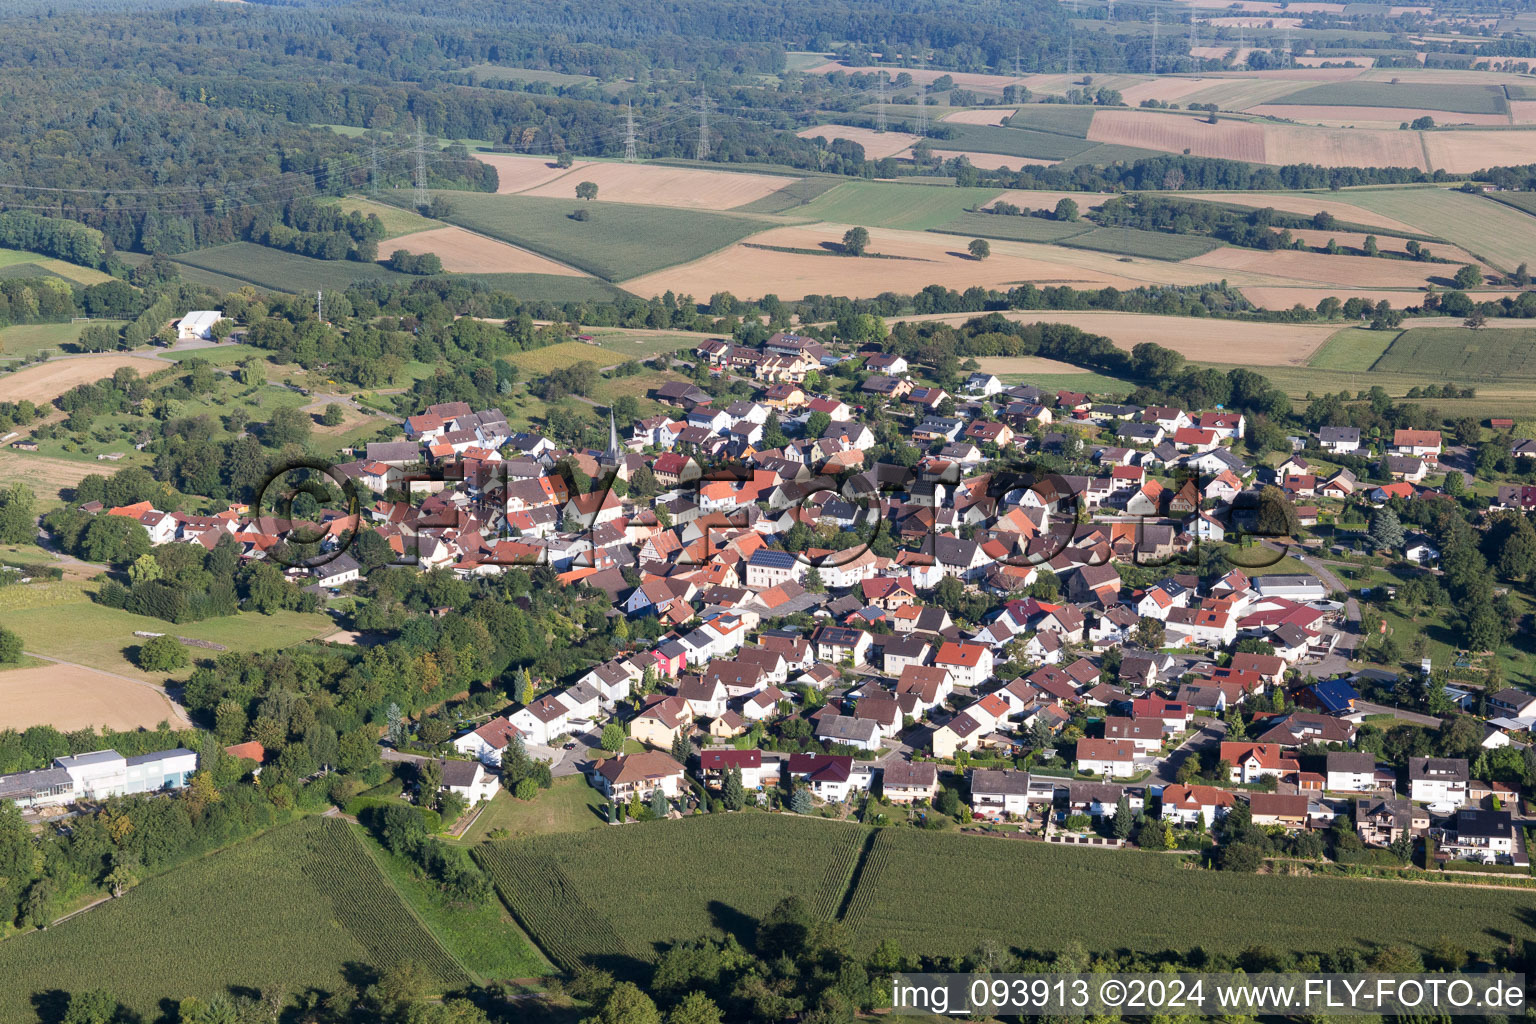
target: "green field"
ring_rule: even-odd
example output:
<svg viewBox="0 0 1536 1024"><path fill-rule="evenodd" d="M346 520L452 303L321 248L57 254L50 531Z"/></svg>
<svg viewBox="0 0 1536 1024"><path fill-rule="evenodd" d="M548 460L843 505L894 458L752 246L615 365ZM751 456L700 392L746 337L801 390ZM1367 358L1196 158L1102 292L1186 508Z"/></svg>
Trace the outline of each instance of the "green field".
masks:
<svg viewBox="0 0 1536 1024"><path fill-rule="evenodd" d="M798 209L796 213L832 223L916 230L926 230L946 224L970 209L982 206L1000 193L999 189L854 181L846 183Z"/></svg>
<svg viewBox="0 0 1536 1024"><path fill-rule="evenodd" d="M1095 111L1095 107L1057 104L1034 103L1024 105L1005 122L1012 128L1025 128L1067 135L1085 139Z"/></svg>
<svg viewBox="0 0 1536 1024"><path fill-rule="evenodd" d="M1189 949L1198 945L1215 952L1236 952L1262 942L1297 951L1321 951L1402 942L1428 948L1443 937L1470 948L1489 949L1535 937L1536 893L1335 878L1302 878L1190 870L1181 856L1059 848L1042 844L895 828L871 831L844 823L745 813L625 826L480 847L478 854L535 940L565 966L586 958L618 969L654 958L656 944L726 933L750 938L757 917L786 895L799 894L826 918L839 915L858 950L893 937L907 954L966 956L986 939L1022 949L1047 950L1078 942L1091 951ZM1070 892L1069 904L1048 911L1041 901Z"/></svg>
<svg viewBox="0 0 1536 1024"><path fill-rule="evenodd" d="M1038 217L977 213L963 213L959 216L931 230L948 234L1006 240L1049 243L1087 234L1094 229L1091 224L1083 221L1071 222Z"/></svg>
<svg viewBox="0 0 1536 1024"><path fill-rule="evenodd" d="M754 201L733 208L732 212L750 214L798 213L800 208L822 195L846 183L847 179L840 176L825 175L801 178L786 187Z"/></svg>
<svg viewBox="0 0 1536 1024"><path fill-rule="evenodd" d="M1361 106L1417 110L1439 110L1471 114L1506 114L1509 109L1502 87L1497 86L1421 83L1398 83L1367 81L1343 81L1316 85L1288 94L1274 102L1292 105Z"/></svg>
<svg viewBox="0 0 1536 1024"><path fill-rule="evenodd" d="M0 268L10 272L0 276L11 277L40 276L57 276L82 285L95 284L113 280L111 276L101 271L23 250L0 248Z"/></svg>
<svg viewBox="0 0 1536 1024"><path fill-rule="evenodd" d="M932 139L935 148L986 153L1046 160L1062 160L1076 156L1094 147L1095 143L1055 132L1041 131L989 125L975 125L946 123L942 126L949 131L951 137Z"/></svg>
<svg viewBox="0 0 1536 1024"><path fill-rule="evenodd" d="M1536 378L1536 328L1504 328L1481 330L1459 327L1410 328L1399 335L1372 368L1388 371L1426 373L1461 379L1481 379L1496 381L1512 378Z"/></svg>
<svg viewBox="0 0 1536 1024"><path fill-rule="evenodd" d="M123 675L160 681L165 675L143 673L130 661L126 652L142 643L134 631L167 632L221 644L233 650L252 651L289 646L335 630L334 622L325 614L282 611L269 615L250 612L198 622L173 625L161 620L91 603L85 591L95 585L61 581L0 589L0 615L8 628L21 635L27 649L43 655ZM185 678L191 669L183 669L174 675Z"/></svg>
<svg viewBox="0 0 1536 1024"><path fill-rule="evenodd" d="M587 271L604 280L616 282L703 257L744 237L772 226L769 222L747 216L629 204L592 202L512 195L499 196L479 193L447 192L454 210L444 220L523 247ZM592 217L584 222L573 220L569 214L583 204Z"/></svg>
<svg viewBox="0 0 1536 1024"><path fill-rule="evenodd" d="M77 341L86 328L95 325L104 325L114 328L122 327L124 320L95 320L72 323L52 323L17 325L0 329L0 360L29 355L46 349L60 349Z"/></svg>
<svg viewBox="0 0 1536 1024"><path fill-rule="evenodd" d="M1370 370L1396 336L1391 331L1378 331L1352 327L1342 329L1330 336L1308 361L1308 366L1317 369L1351 372L1364 372Z"/></svg>
<svg viewBox="0 0 1536 1024"><path fill-rule="evenodd" d="M1485 194L1487 198L1530 214L1536 217L1536 192L1496 192Z"/></svg>
<svg viewBox="0 0 1536 1024"><path fill-rule="evenodd" d="M1504 270L1513 270L1521 261L1536 264L1536 234L1527 215L1517 210L1481 197L1448 188L1355 189L1327 195L1420 228L1427 234L1439 236Z"/></svg>
<svg viewBox="0 0 1536 1024"><path fill-rule="evenodd" d="M1057 166L1062 169L1068 169L1079 166L1106 166L1117 162L1132 163L1138 160L1157 157L1165 154L1142 148L1109 143L1093 144L1090 148L1061 161Z"/></svg>
<svg viewBox="0 0 1536 1024"><path fill-rule="evenodd" d="M248 242L236 242L182 254L174 258L176 263L277 291L304 293L320 290L343 291L354 283L384 280L405 283L413 279L411 275L398 274L378 264L343 260L320 260Z"/></svg>
<svg viewBox="0 0 1536 1024"><path fill-rule="evenodd" d="M661 946L686 939L733 934L750 945L757 920L785 895L799 893L826 919L835 917L867 830L848 823L744 813L602 828L584 833L486 844L475 851L522 924L552 959L567 968L588 958L620 970L653 960Z"/></svg>
<svg viewBox="0 0 1536 1024"><path fill-rule="evenodd" d="M552 833L572 833L597 828L604 823L600 817L605 799L585 781L583 775L556 778L550 789L540 792L534 800L525 802L517 799L504 789L500 789L463 837L463 842L472 843L487 840L494 831L501 838L515 839Z"/></svg>
<svg viewBox="0 0 1536 1024"><path fill-rule="evenodd" d="M36 1020L32 993L104 988L146 1020L161 1020L166 995L210 997L235 986L292 996L312 986L334 991L350 964L390 965L407 960L418 962L444 990L464 985L468 977L408 910L343 822L308 819L147 880L124 895L53 928L0 941L0 1020Z"/></svg>
<svg viewBox="0 0 1536 1024"><path fill-rule="evenodd" d="M349 213L356 211L366 215L372 214L378 216L384 225L388 238L444 226L443 222L422 216L416 212L376 201L360 196L347 196L335 200L334 204Z"/></svg>
<svg viewBox="0 0 1536 1024"><path fill-rule="evenodd" d="M1131 228L1101 227L1063 240L1060 244L1065 246L1141 257L1176 261L1204 254L1224 245L1218 240L1203 236L1149 231Z"/></svg>

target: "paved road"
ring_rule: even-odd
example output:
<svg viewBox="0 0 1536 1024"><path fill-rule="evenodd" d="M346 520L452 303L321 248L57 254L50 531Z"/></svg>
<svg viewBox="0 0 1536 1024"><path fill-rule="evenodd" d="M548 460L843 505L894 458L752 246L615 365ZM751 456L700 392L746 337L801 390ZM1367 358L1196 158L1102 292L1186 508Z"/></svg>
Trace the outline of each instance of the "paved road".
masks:
<svg viewBox="0 0 1536 1024"><path fill-rule="evenodd" d="M1177 773L1181 765L1191 757L1220 744L1226 733L1226 725L1224 720L1201 718L1195 720L1199 728L1166 758L1160 760L1147 782L1151 784L1169 785L1177 782Z"/></svg>
<svg viewBox="0 0 1536 1024"><path fill-rule="evenodd" d="M164 698L172 713L172 717L179 728L192 728L193 724L183 707L161 686L144 680L104 670L91 666L67 661L36 652L23 650L26 655L55 664L78 668L103 675L151 690Z"/></svg>

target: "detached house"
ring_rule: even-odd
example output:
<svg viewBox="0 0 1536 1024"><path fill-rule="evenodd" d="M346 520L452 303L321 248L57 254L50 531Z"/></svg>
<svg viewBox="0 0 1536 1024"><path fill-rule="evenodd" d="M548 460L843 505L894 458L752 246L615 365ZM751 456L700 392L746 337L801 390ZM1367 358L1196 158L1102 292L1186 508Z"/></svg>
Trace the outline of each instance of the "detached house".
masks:
<svg viewBox="0 0 1536 1024"><path fill-rule="evenodd" d="M1220 758L1230 764L1230 781L1237 783L1254 783L1267 776L1277 778L1292 772L1299 771L1300 766L1297 761L1285 755L1281 747L1268 744L1228 741L1220 744Z"/></svg>
<svg viewBox="0 0 1536 1024"><path fill-rule="evenodd" d="M1469 767L1467 759L1448 758L1410 757L1408 767L1410 798L1415 801L1433 804L1446 804L1459 807L1467 802L1469 775Z"/></svg>
<svg viewBox="0 0 1536 1024"><path fill-rule="evenodd" d="M943 644L934 658L934 666L947 671L953 684L962 687L976 687L991 677L994 663L992 649L984 644L951 641Z"/></svg>
<svg viewBox="0 0 1536 1024"><path fill-rule="evenodd" d="M680 793L685 769L668 754L656 750L600 760L593 766L589 777L593 786L615 803L626 802L636 795L646 799L658 788L669 798L676 798Z"/></svg>
<svg viewBox="0 0 1536 1024"><path fill-rule="evenodd" d="M1077 742L1077 770L1082 773L1093 773L1107 778L1132 775L1135 769L1136 746L1131 741L1083 738Z"/></svg>

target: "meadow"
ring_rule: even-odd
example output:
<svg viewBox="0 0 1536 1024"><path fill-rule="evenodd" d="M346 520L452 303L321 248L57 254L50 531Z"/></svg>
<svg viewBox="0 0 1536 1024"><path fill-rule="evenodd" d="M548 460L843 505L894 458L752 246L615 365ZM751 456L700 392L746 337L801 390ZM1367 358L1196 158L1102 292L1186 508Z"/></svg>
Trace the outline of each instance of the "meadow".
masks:
<svg viewBox="0 0 1536 1024"><path fill-rule="evenodd" d="M1536 378L1536 328L1520 328L1481 330L1459 327L1424 327L1406 330L1396 338L1371 368L1387 371L1420 373L1458 379L1501 381L1510 378Z"/></svg>
<svg viewBox="0 0 1536 1024"><path fill-rule="evenodd" d="M1329 337L1308 362L1311 368L1351 372L1364 372L1370 370L1396 337L1394 332L1351 327L1342 329Z"/></svg>
<svg viewBox="0 0 1536 1024"><path fill-rule="evenodd" d="M1182 856L1077 849L900 828L870 830L840 822L746 813L642 824L480 846L476 854L534 939L563 967L584 959L621 970L654 959L657 945L729 932L749 942L757 919L785 895L800 895L824 918L840 917L857 949L867 950L884 938L896 939L907 954L965 956L987 939L1026 949L1051 949L1078 942L1091 951L1125 949L1154 952L1198 946L1231 953L1264 942L1295 950L1320 951L1402 942L1428 948L1442 938L1485 950L1532 937L1529 915L1536 910L1536 894L1335 878L1301 878L1191 870ZM1067 893L1071 909L1050 913L1048 900Z"/></svg>
<svg viewBox="0 0 1536 1024"><path fill-rule="evenodd" d="M1511 271L1521 262L1536 262L1536 233L1527 214L1485 198L1450 188L1413 188L1356 189L1330 194L1354 205L1412 225L1424 232L1444 238L1501 270Z"/></svg>
<svg viewBox="0 0 1536 1024"><path fill-rule="evenodd" d="M1092 121L1095 108L1091 106L1082 106L1034 103L1021 106L1007 119L1006 124L1014 128L1026 128L1084 138Z"/></svg>
<svg viewBox="0 0 1536 1024"><path fill-rule="evenodd" d="M147 880L124 895L52 928L0 941L0 1020L35 1020L32 994L105 988L145 1020L159 1019L166 995L210 997L234 987L287 995L308 989L337 990L352 965L388 966L406 960L416 961L443 990L464 984L468 977L403 904L343 822L310 818Z"/></svg>
<svg viewBox="0 0 1536 1024"><path fill-rule="evenodd" d="M944 122L948 137L934 140L934 147L1043 160L1064 160L1075 156L1091 148L1092 144L1085 138L1056 131L1040 131L1024 128Z"/></svg>
<svg viewBox="0 0 1536 1024"><path fill-rule="evenodd" d="M457 192L448 194L454 208L445 220L539 253L609 281L620 281L698 258L771 225L752 217L650 206L547 198ZM579 206L589 211L590 220L575 221L570 214Z"/></svg>
<svg viewBox="0 0 1536 1024"><path fill-rule="evenodd" d="M125 321L105 319L67 323L46 323L15 325L0 329L0 359L32 355L37 352L47 350L63 350L77 342L84 329L94 325L103 325L114 328L120 328Z"/></svg>
<svg viewBox="0 0 1536 1024"><path fill-rule="evenodd" d="M101 271L23 250L0 248L0 270L8 271L2 276L11 277L40 276L57 276L78 284L89 285L112 280L111 276Z"/></svg>
<svg viewBox="0 0 1536 1024"><path fill-rule="evenodd" d="M988 188L960 188L952 186L853 181L832 190L796 210L796 214L835 224L926 230L949 223L969 210L984 206L998 195L999 190Z"/></svg>

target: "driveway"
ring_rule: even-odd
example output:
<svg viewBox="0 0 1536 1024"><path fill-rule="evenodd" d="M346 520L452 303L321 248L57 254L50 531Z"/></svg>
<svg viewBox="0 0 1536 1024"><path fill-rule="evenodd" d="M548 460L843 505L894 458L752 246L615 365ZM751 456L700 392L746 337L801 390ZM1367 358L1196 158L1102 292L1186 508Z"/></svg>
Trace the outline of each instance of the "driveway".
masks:
<svg viewBox="0 0 1536 1024"><path fill-rule="evenodd" d="M1200 718L1195 720L1199 727L1177 748L1164 759L1159 761L1153 773L1147 780L1148 784L1168 785L1177 783L1177 773L1181 765L1190 757L1219 745L1226 733L1226 723L1219 719Z"/></svg>

